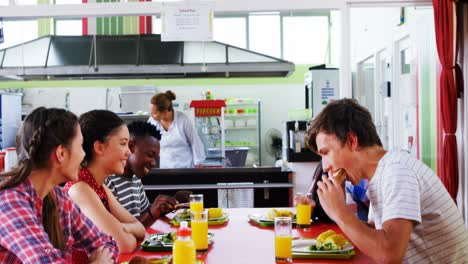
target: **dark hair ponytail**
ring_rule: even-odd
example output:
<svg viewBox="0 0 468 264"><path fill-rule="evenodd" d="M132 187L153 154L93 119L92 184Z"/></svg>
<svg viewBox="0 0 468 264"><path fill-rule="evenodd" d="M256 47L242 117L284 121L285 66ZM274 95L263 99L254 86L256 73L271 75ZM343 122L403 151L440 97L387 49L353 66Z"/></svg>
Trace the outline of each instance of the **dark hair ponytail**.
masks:
<svg viewBox="0 0 468 264"><path fill-rule="evenodd" d="M174 111L172 101L176 99L176 97L175 93L169 90L164 93L160 93L155 95L151 98L151 104L155 105L158 111L162 112L163 111Z"/></svg>
<svg viewBox="0 0 468 264"><path fill-rule="evenodd" d="M0 177L9 177L0 184L0 190L2 190L17 186L25 181L29 176L32 170L36 169L47 168L49 165L49 157L58 145L69 146L72 140L75 135L78 123L76 115L63 109L39 107L31 112L25 119L23 124L16 138L16 142L18 157L18 165L10 171L0 174ZM42 222L45 230L53 246L59 250L63 250L65 246L62 229L59 220L59 211L54 193L50 192L44 199L42 213Z"/></svg>
<svg viewBox="0 0 468 264"><path fill-rule="evenodd" d="M106 142L107 137L113 134L116 130L118 128L125 124L123 120L117 115L113 112L106 110L93 110L88 112L84 113L79 117L79 121L81 128L83 136L83 148L86 154L85 159L86 163L92 161L94 157L94 141Z"/></svg>

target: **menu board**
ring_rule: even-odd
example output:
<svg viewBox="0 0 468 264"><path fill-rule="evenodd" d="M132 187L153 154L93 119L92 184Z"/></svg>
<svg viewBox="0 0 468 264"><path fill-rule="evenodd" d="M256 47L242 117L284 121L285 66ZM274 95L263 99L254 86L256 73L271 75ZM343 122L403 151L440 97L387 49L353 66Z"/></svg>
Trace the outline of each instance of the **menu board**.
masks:
<svg viewBox="0 0 468 264"><path fill-rule="evenodd" d="M184 3L164 3L161 15L161 41L209 41L213 40L213 12L214 2L186 2Z"/></svg>

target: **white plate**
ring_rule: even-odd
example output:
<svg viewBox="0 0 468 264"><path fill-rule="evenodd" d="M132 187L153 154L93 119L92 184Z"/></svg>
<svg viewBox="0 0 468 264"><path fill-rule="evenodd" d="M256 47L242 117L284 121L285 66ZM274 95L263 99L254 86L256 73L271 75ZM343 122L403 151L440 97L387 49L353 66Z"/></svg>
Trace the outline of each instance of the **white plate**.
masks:
<svg viewBox="0 0 468 264"><path fill-rule="evenodd" d="M292 243L292 251L295 252L300 253L321 254L335 254L346 253L349 251L354 249L353 245L349 244L345 245L343 249L341 250L331 250L327 251L323 250L310 250L309 247L316 244L316 240L314 239L301 239L297 240L293 240Z"/></svg>
<svg viewBox="0 0 468 264"><path fill-rule="evenodd" d="M229 214L228 213L224 213L223 211L223 215L222 217L214 218L208 218L208 221L218 221L227 219L229 216Z"/></svg>
<svg viewBox="0 0 468 264"><path fill-rule="evenodd" d="M269 219L266 215L258 214L249 214L248 217L249 219L257 221L268 222L274 222L274 220Z"/></svg>

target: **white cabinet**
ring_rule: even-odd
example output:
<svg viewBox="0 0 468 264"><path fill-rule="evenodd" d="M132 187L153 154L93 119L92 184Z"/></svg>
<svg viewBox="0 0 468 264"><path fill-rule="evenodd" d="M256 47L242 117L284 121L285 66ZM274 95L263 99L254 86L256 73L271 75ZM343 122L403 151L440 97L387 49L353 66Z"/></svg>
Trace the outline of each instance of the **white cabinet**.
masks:
<svg viewBox="0 0 468 264"><path fill-rule="evenodd" d="M225 121L225 140L227 164L231 163L231 166L236 167L250 167L254 165L260 165L261 157L260 124L260 101L255 99L226 98Z"/></svg>

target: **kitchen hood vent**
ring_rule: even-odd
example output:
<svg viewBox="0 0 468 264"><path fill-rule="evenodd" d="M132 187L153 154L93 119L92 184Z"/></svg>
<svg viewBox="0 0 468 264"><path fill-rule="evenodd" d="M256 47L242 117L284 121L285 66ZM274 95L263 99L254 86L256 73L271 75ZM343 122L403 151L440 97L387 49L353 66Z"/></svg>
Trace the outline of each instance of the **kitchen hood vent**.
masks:
<svg viewBox="0 0 468 264"><path fill-rule="evenodd" d="M0 51L0 80L37 80L72 79L165 78L208 77L286 77L294 71L294 63L218 42L161 42L160 35L124 35L122 36L47 36L9 48Z"/></svg>

